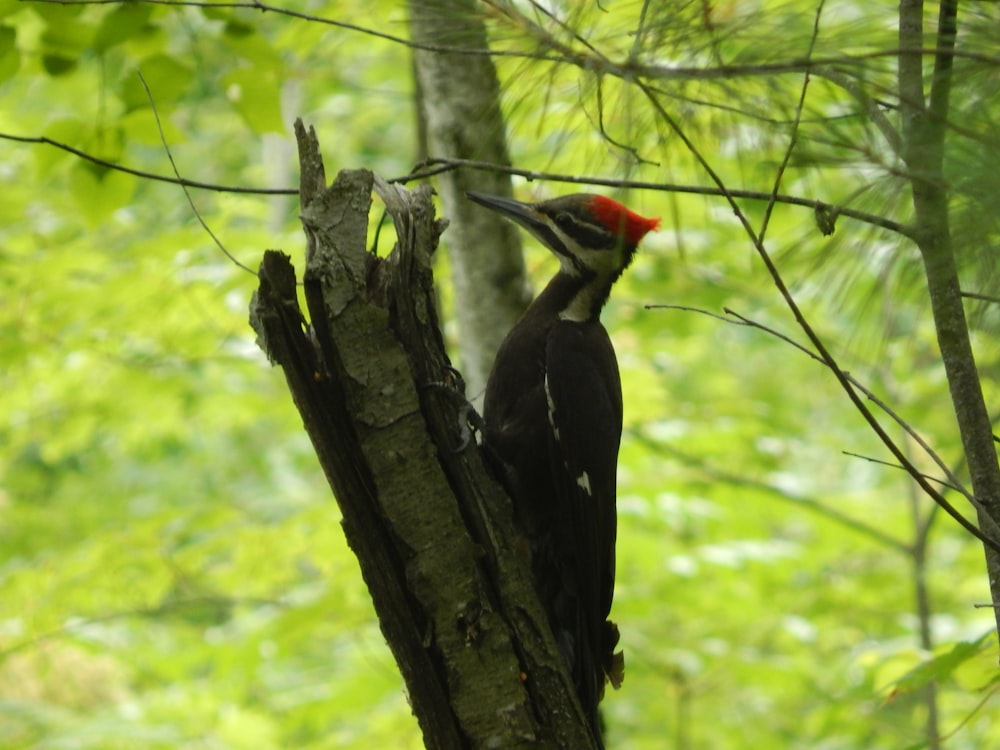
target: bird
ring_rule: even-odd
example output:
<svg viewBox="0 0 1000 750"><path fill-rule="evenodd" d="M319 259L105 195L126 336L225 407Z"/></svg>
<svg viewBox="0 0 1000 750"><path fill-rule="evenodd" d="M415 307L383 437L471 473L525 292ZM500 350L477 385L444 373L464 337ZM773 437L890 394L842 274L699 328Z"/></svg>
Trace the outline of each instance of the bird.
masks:
<svg viewBox="0 0 1000 750"><path fill-rule="evenodd" d="M482 440L485 454L513 500L515 520L528 541L535 584L598 747L603 747L598 707L608 680L617 689L624 675L624 655L617 651L618 628L609 618L614 590L616 528L616 474L622 427L623 399L617 359L600 314L617 279L631 263L641 239L659 226L659 219L644 218L611 198L595 194L579 193L533 203L469 191L467 198L518 223L558 258L560 268L501 342L489 376L484 397Z"/></svg>

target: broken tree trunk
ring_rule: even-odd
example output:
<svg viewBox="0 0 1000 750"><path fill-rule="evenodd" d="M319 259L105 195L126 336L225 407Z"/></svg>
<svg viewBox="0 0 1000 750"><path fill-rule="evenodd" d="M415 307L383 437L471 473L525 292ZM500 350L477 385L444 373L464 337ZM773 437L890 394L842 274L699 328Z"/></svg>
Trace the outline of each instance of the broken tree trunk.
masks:
<svg viewBox="0 0 1000 750"><path fill-rule="evenodd" d="M461 450L468 410L446 356L435 311L430 260L445 223L435 220L428 187L412 192L380 181L367 171L343 171L328 188L316 135L297 121L302 221L307 239L304 289L310 323L306 323L297 301L295 272L288 257L277 251L265 252L249 317L263 349L282 370L342 513L345 537L358 558L384 635L397 661L427 748L596 747L531 581L526 549L513 526L509 499L489 475L474 440ZM366 249L368 218L373 188L383 200L396 228L397 246L382 260Z"/></svg>

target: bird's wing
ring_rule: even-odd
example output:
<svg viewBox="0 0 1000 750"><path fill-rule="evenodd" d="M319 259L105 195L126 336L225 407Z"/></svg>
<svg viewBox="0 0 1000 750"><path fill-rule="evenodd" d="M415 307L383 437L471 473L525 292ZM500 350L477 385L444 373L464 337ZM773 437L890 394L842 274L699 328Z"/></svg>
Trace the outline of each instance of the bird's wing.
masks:
<svg viewBox="0 0 1000 750"><path fill-rule="evenodd" d="M581 634L589 643L590 657L602 660L606 657L601 652L605 620L610 610L614 581L614 550L616 531L615 497L617 457L622 425L621 385L614 352L606 332L600 324L559 321L550 331L546 347L546 398L551 426L550 457L555 485L559 534L554 541L566 568L562 573L566 586L577 595L586 632Z"/></svg>

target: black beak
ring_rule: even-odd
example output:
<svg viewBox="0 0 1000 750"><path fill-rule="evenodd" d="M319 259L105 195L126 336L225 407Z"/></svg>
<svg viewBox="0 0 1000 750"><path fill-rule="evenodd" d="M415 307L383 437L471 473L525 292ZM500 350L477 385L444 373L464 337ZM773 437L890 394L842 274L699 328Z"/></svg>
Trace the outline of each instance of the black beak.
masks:
<svg viewBox="0 0 1000 750"><path fill-rule="evenodd" d="M473 192L466 192L467 197L474 202L502 214L536 235L547 230L547 222L531 204L524 203L508 198Z"/></svg>

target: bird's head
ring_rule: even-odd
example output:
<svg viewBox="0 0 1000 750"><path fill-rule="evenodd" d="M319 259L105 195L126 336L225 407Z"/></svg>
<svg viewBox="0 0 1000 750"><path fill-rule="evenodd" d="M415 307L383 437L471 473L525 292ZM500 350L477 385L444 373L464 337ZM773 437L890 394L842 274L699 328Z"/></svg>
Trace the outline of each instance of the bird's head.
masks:
<svg viewBox="0 0 1000 750"><path fill-rule="evenodd" d="M559 258L563 271L575 276L598 277L616 279L631 263L638 243L649 232L658 227L659 219L644 218L617 202L604 196L592 194L573 194L537 203L524 203L507 198L471 192L468 196L471 200L506 216L527 229Z"/></svg>

